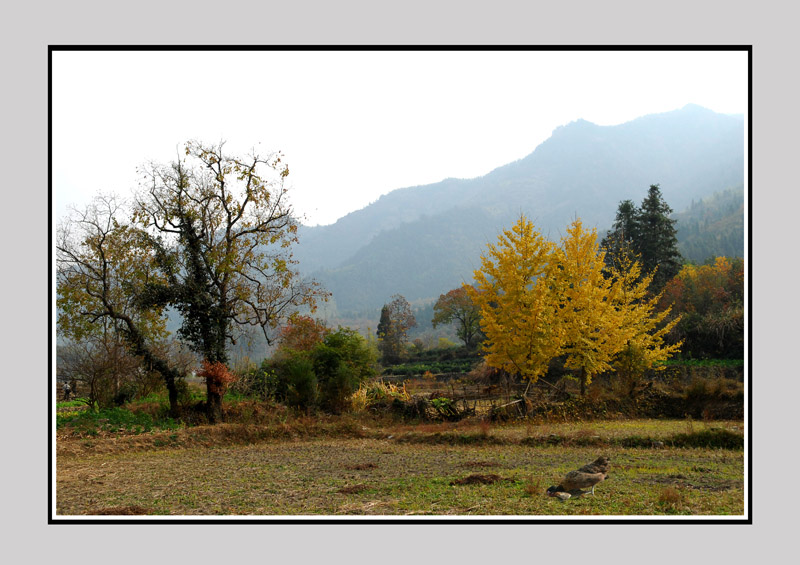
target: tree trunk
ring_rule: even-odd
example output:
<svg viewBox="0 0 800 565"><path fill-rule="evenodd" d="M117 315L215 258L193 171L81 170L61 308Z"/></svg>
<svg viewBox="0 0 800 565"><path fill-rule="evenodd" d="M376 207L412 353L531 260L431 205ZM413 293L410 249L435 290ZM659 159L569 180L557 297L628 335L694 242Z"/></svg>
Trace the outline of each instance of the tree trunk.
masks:
<svg viewBox="0 0 800 565"><path fill-rule="evenodd" d="M209 319L209 335L213 336L213 339L206 343L205 352L205 358L210 363L220 362L227 365L227 354L225 350L225 341L224 324L222 320L217 320L217 325L212 325ZM211 382L214 380L207 377L206 382L207 397L206 406L206 413L210 424L215 424L223 421L223 397L226 384Z"/></svg>
<svg viewBox="0 0 800 565"><path fill-rule="evenodd" d="M169 405L169 417L176 419L179 417L178 406L178 393L176 384L175 379L170 377L166 377L165 382L167 389L168 393Z"/></svg>
<svg viewBox="0 0 800 565"><path fill-rule="evenodd" d="M221 422L223 420L222 405L222 395L212 389L211 383L207 379L207 393L206 412L209 423L214 424Z"/></svg>
<svg viewBox="0 0 800 565"><path fill-rule="evenodd" d="M581 368L579 375L580 383L580 396L584 396L586 392L586 374L585 369Z"/></svg>
<svg viewBox="0 0 800 565"><path fill-rule="evenodd" d="M123 314L116 313L109 308L112 317L125 322L126 328L124 334L129 346L130 351L135 355L141 356L148 365L162 376L167 387L170 406L169 411L169 416L175 418L179 417L178 408L178 397L176 383L177 379L183 376L179 371L170 366L167 360L161 357L148 347L143 336L131 318Z"/></svg>

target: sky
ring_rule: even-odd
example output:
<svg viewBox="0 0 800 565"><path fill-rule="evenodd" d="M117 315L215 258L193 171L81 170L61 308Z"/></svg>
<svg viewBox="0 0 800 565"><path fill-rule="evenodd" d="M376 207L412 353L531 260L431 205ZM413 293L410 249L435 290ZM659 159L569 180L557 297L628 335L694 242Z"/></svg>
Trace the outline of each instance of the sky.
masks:
<svg viewBox="0 0 800 565"><path fill-rule="evenodd" d="M558 127L582 118L599 125L616 125L648 114L672 111L692 102L720 113L747 115L747 53L743 51L271 51L217 51L55 51L52 55L52 204L56 222L72 206L82 208L99 192L129 196L138 185L137 167L148 162L172 162L185 142L194 139L208 143L225 141L227 152L244 154L256 147L261 155L281 150L290 169L288 184L294 210L305 225L325 225L366 206L394 189L437 182L449 177L473 178L528 155Z"/></svg>

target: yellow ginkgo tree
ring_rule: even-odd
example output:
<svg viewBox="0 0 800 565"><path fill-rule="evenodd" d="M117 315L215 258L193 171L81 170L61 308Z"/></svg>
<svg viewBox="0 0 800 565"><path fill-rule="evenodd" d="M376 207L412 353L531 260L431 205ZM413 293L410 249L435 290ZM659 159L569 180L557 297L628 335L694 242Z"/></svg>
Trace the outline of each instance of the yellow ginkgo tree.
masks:
<svg viewBox="0 0 800 565"><path fill-rule="evenodd" d="M489 244L486 253L481 256L481 268L474 272L475 285L464 287L475 305L480 309L482 330L486 337L484 347L486 364L534 381L547 370L549 362L560 351L562 343L562 327L557 321L558 302L551 284L553 264L552 259L554 245L535 230L534 225L523 216L512 228L499 235L497 244Z"/></svg>
<svg viewBox="0 0 800 565"><path fill-rule="evenodd" d="M581 384L581 394L597 373L618 371L628 373L653 367L679 350L680 344L666 345L663 339L675 322L663 323L669 312L656 312L657 297L648 297L647 289L652 279L652 273L642 278L639 263L629 259L609 276L604 273L604 253L598 246L596 230L585 230L579 218L572 222L558 247L544 237L522 215L514 226L500 235L497 244L488 244L486 253L481 256L481 268L474 272L475 286L464 285L472 300L480 309L482 330L487 337L483 345L487 364L534 382L547 371L550 362L554 357L565 356L565 366L576 371ZM635 359L636 367L629 365Z"/></svg>
<svg viewBox="0 0 800 565"><path fill-rule="evenodd" d="M649 369L664 370L663 362L680 351L683 341L670 344L665 342L664 338L682 318L677 316L665 323L669 318L671 306L659 311L658 304L664 292L652 296L648 291L655 273L650 273L642 276L640 264L629 257L621 259L619 265L612 270L614 301L622 318L620 323L627 333L626 341L615 357L612 366L618 376L628 384L631 393L644 372Z"/></svg>
<svg viewBox="0 0 800 565"><path fill-rule="evenodd" d="M565 366L578 372L582 395L595 375L613 369L612 362L617 353L623 349L634 332L625 322L625 311L615 298L618 294L611 281L604 276L604 253L600 251L595 229L585 230L580 219L576 219L567 229L567 235L562 238L561 246L553 251L553 260L557 266L553 271L553 285L557 290L559 308L558 323L562 327L563 343L562 354L566 355Z"/></svg>

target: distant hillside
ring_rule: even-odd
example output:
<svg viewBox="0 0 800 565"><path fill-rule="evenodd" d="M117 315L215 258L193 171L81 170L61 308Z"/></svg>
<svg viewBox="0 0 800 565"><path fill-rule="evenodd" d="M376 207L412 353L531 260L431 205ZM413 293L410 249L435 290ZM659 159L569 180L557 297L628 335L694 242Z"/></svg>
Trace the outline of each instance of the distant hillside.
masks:
<svg viewBox="0 0 800 565"><path fill-rule="evenodd" d="M580 216L586 225L602 231L611 226L619 201L626 199L641 202L650 184L659 183L666 200L674 210L683 210L693 203L731 186L743 185L744 157L744 123L742 117L722 115L691 104L681 110L643 117L618 126L600 126L580 120L559 128L529 156L499 168L482 177L468 180L449 179L434 184L395 190L364 209L352 213L330 226L303 228L296 254L304 273L312 274L332 292L339 315L379 308L392 294L401 293L410 301L432 299L471 278L487 242L493 242L501 229L510 225L522 212L532 219L541 232L556 240L575 216Z"/></svg>
<svg viewBox="0 0 800 565"><path fill-rule="evenodd" d="M693 203L685 211L672 215L677 222L679 249L685 260L700 264L715 256L744 257L744 189L740 187L716 193L710 197Z"/></svg>

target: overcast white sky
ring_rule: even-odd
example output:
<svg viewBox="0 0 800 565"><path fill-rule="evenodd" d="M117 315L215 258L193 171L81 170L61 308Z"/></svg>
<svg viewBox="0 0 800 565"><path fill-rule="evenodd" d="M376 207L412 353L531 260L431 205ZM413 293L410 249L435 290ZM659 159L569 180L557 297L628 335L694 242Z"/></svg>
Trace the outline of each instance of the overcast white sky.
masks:
<svg viewBox="0 0 800 565"><path fill-rule="evenodd" d="M81 52L55 51L52 68L52 160L54 217L62 217L68 204L83 205L98 191L128 194L137 184L136 167L150 160L169 162L177 156L177 148L190 138L212 143L226 139L229 152L244 152L257 145L264 152L282 150L290 169L291 200L306 224L327 224L372 202L392 189L436 182L448 177L473 178L530 153L559 126L581 118L602 125L618 124L646 114L671 111L692 102L722 113L747 113L747 52L476 51L456 52L319 51Z"/></svg>

